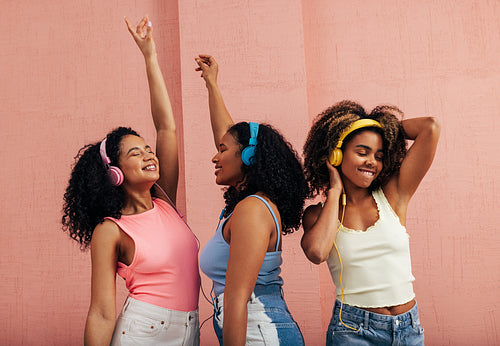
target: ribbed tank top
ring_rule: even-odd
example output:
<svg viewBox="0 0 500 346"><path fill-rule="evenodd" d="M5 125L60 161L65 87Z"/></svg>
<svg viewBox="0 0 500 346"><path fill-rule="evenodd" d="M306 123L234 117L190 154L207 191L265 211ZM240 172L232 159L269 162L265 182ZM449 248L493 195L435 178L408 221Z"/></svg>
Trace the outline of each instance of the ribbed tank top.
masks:
<svg viewBox="0 0 500 346"><path fill-rule="evenodd" d="M214 292L216 296L224 292L226 274L229 257L230 246L223 237L223 228L225 223L231 217L232 213L218 226L214 235L207 243L203 249L200 256L200 268L209 278L213 280L214 286ZM257 198L265 204L271 213L275 223L277 231L277 236L276 251L272 252L267 252L257 278L256 284L261 285L265 285L276 284L283 285L283 279L280 277L282 260L281 253L278 249L280 240L280 226L272 209L265 199L256 195L251 195L245 198L253 197Z"/></svg>
<svg viewBox="0 0 500 346"><path fill-rule="evenodd" d="M135 299L161 307L179 311L192 311L197 309L198 303L200 280L198 265L198 244L194 235L174 209L166 202L160 199L153 199L153 208L143 213L132 215L122 215L120 219L108 218L117 224L135 242L135 253L132 263L128 266L120 262L118 264L117 273L126 280L126 286L129 291L129 296Z"/></svg>
<svg viewBox="0 0 500 346"><path fill-rule="evenodd" d="M371 192L378 208L379 219L365 231L352 230L342 226L336 236L336 243L340 253L343 265L344 303L359 307L387 307L407 303L415 297L412 282L416 279L412 276L409 243L409 236L404 226L402 226L397 215L392 209L381 188ZM337 300L341 298L340 278L340 263L334 246L327 261L336 289Z"/></svg>

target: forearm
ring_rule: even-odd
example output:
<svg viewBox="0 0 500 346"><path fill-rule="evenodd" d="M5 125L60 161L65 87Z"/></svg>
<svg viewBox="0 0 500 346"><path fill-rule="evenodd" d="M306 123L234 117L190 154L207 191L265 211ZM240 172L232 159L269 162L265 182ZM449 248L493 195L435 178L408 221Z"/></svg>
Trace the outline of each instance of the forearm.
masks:
<svg viewBox="0 0 500 346"><path fill-rule="evenodd" d="M227 131L234 123L226 107L221 93L216 82L210 82L212 83L207 83L207 87L209 96L209 103L210 117L215 143L217 147L220 140Z"/></svg>
<svg viewBox="0 0 500 346"><path fill-rule="evenodd" d="M402 123L405 134L406 139L412 140L416 140L418 138L434 139L439 137L440 127L438 119L434 117L418 117L420 118L415 118L403 120Z"/></svg>
<svg viewBox="0 0 500 346"><path fill-rule="evenodd" d="M115 318L107 318L89 313L86 323L84 337L84 345L88 346L109 345L111 341L114 329L115 323Z"/></svg>
<svg viewBox="0 0 500 346"><path fill-rule="evenodd" d="M237 302L232 299L226 300L225 296L223 324L223 344L232 346L241 345L245 345L246 340L246 336L248 313L246 300Z"/></svg>
<svg viewBox="0 0 500 346"><path fill-rule="evenodd" d="M317 219L311 227L304 225L304 234L301 241L301 246L307 258L312 262L316 264L320 264L328 259L330 253L334 243L338 226L339 199L341 192L330 190L328 193L328 197Z"/></svg>
<svg viewBox="0 0 500 346"><path fill-rule="evenodd" d="M145 57L146 69L150 94L151 106L151 110L155 127L157 131L164 130L175 133L176 127L171 104L168 93L156 54L152 54Z"/></svg>

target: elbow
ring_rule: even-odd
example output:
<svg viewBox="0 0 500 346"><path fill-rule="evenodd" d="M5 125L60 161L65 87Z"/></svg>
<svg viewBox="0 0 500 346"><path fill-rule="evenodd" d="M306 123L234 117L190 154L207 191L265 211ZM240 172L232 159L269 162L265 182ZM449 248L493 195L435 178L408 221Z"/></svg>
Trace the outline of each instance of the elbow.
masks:
<svg viewBox="0 0 500 346"><path fill-rule="evenodd" d="M440 120L436 117L427 117L426 122L426 126L429 132L434 135L438 137L439 137L440 132L441 128L441 124Z"/></svg>
<svg viewBox="0 0 500 346"><path fill-rule="evenodd" d="M302 243L302 248L304 252L304 253L309 260L310 261L315 264L318 265L327 260L329 256L329 252L327 252L323 249L321 247L315 246L309 246L306 244Z"/></svg>

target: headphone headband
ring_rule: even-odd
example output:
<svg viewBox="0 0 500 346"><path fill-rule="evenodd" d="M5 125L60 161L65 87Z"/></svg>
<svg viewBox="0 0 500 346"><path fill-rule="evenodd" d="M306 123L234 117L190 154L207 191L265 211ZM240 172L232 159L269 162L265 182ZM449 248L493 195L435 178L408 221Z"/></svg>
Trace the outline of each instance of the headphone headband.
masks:
<svg viewBox="0 0 500 346"><path fill-rule="evenodd" d="M329 158L329 162L334 166L339 166L342 162L343 155L341 149L343 144L343 140L351 133L361 128L370 127L375 127L383 129L382 125L378 122L372 119L360 119L353 122L348 129L344 130L339 138L339 139L335 148L332 152Z"/></svg>
<svg viewBox="0 0 500 346"><path fill-rule="evenodd" d="M100 146L100 155L102 160L106 167L107 168L108 168L111 161L107 155L106 150L106 138L102 140Z"/></svg>
<svg viewBox="0 0 500 346"><path fill-rule="evenodd" d="M342 133L336 146L336 148L341 148L343 144L343 140L351 133L361 128L370 127L374 127L383 128L381 124L375 120L371 119L360 119L355 121L354 121L349 128Z"/></svg>

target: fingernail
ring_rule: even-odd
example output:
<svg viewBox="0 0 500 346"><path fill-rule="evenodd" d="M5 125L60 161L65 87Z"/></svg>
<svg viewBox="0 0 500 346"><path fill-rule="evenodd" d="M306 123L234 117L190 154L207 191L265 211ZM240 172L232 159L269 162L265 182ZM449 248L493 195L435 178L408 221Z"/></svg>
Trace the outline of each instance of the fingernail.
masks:
<svg viewBox="0 0 500 346"><path fill-rule="evenodd" d="M148 27L151 27L152 26L152 22L150 21L148 21Z"/></svg>

